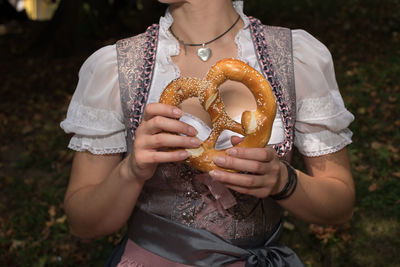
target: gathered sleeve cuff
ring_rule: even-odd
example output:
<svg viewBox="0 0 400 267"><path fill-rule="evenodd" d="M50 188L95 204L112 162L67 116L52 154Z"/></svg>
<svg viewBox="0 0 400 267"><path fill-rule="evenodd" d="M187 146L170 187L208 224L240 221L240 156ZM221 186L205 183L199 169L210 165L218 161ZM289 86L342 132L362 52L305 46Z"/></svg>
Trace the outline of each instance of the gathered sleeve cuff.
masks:
<svg viewBox="0 0 400 267"><path fill-rule="evenodd" d="M118 76L117 57L115 45L112 45L101 48L89 57L82 66L79 72L79 79L77 87L73 95L68 109L66 118L60 124L61 128L67 133L74 133L68 147L77 151L88 151L94 154L100 154L121 153L126 151L125 128L120 98L120 93L118 81Z"/></svg>
<svg viewBox="0 0 400 267"><path fill-rule="evenodd" d="M320 42L315 38L303 30L293 30L293 49L296 92L296 110L295 145L303 155L312 157L324 155L338 151L351 143L352 132L348 128L349 124L354 120L354 116L346 109L337 85L332 57L328 49Z"/></svg>

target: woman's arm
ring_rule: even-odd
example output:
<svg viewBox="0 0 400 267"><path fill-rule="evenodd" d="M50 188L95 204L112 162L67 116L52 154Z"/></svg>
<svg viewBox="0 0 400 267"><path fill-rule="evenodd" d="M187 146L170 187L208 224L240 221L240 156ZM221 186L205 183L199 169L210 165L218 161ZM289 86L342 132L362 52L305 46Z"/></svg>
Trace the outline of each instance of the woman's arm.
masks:
<svg viewBox="0 0 400 267"><path fill-rule="evenodd" d="M128 158L122 161L122 154L102 155L95 155L88 152L77 152L74 158L69 185L65 196L64 207L69 220L71 232L75 235L84 238L92 238L112 233L121 228L128 218L134 206L144 183L129 174Z"/></svg>
<svg viewBox="0 0 400 267"><path fill-rule="evenodd" d="M335 153L317 157L304 157L304 159L308 174L298 171L298 183L295 193L288 199L279 201L280 205L299 218L311 223L324 224L338 224L346 222L352 217L355 198L355 190L348 157L347 149L345 148Z"/></svg>
<svg viewBox="0 0 400 267"><path fill-rule="evenodd" d="M342 223L351 218L354 204L355 192L346 148L333 154L312 158L305 158L308 174L298 171L298 181L296 190L288 199L277 201L280 205L299 218L311 223L326 224L335 224ZM234 174L221 171L213 171L209 174L216 179L224 183L230 188L241 193L252 195L261 198L280 192L288 180L288 175L286 167L284 163L280 162L274 150L270 148L241 148L229 149L227 152L229 156L216 158L216 164L222 167L235 169L241 171L251 172L253 174L242 174L238 173Z"/></svg>
<svg viewBox="0 0 400 267"><path fill-rule="evenodd" d="M112 233L121 228L130 216L145 182L152 177L158 164L164 162L177 162L188 158L188 153L184 150L166 152L164 148L171 147L194 148L199 146L201 142L195 137L196 131L193 127L178 120L183 113L178 108L157 103L147 105L142 122L136 131L135 140L132 153L122 161L122 154L106 155L96 155L86 152L77 152L73 162L70 181L65 198L64 205L70 224L72 233L82 238L91 238ZM177 135L168 133L177 133Z"/></svg>

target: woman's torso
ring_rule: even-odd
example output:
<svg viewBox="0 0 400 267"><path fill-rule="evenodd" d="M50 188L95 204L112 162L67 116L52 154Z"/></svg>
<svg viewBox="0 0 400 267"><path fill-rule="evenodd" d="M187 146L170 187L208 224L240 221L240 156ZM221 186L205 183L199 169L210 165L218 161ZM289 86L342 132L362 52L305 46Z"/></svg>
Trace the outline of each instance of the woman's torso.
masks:
<svg viewBox="0 0 400 267"><path fill-rule="evenodd" d="M212 194L213 189L206 174L202 174L185 163L160 164L153 178L147 181L138 202L138 206L142 209L194 228L203 228L237 244L261 243L279 221L281 208L270 198L261 199L232 192L237 204L227 208L221 207L223 206L216 196ZM211 47L213 55L208 62L201 62L195 53L196 47L186 54L178 53L164 60L171 63L175 71L181 77L192 77L203 78L214 63L223 58L244 58L240 55L236 42L229 42L221 49ZM239 82L227 81L220 87L220 93L226 107L227 114L239 122L242 111L255 109L255 100L249 89ZM206 132L211 126L208 114L204 110L196 99L190 99L182 104L183 111L191 115L185 115L185 121L196 124L201 132ZM275 144L284 141L283 123L278 111L274 124L274 129L279 132L275 134ZM217 144L217 149L229 146L229 134L224 134ZM157 100L154 94L149 99ZM254 49L251 55L255 56ZM158 48L162 47L159 42Z"/></svg>

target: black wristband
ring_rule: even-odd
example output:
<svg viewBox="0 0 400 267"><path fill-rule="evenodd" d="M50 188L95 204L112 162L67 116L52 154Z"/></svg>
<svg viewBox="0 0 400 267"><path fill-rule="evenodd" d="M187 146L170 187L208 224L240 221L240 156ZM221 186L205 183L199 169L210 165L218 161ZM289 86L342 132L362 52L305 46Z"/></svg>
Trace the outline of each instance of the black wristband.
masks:
<svg viewBox="0 0 400 267"><path fill-rule="evenodd" d="M296 170L288 163L286 161L282 161L286 166L287 167L288 175L288 181L284 187L279 193L272 195L270 195L271 198L275 200L281 200L289 198L294 192L296 188L298 178Z"/></svg>

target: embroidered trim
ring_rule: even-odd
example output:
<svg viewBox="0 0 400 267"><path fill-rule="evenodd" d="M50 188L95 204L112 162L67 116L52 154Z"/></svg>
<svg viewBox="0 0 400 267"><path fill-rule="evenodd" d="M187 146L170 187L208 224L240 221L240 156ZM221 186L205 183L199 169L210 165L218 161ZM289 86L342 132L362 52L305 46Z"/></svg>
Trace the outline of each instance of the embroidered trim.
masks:
<svg viewBox="0 0 400 267"><path fill-rule="evenodd" d="M269 56L264 34L264 29L262 23L257 19L253 17L249 17L250 23L250 27L252 34L253 41L255 46L257 56L261 65L261 68L269 82L275 95L276 99L283 123L284 127L285 140L281 143L273 145L279 157L285 156L292 148L294 140L294 119L289 116L289 106L285 103L282 92L282 88L280 84L275 71L272 63Z"/></svg>
<svg viewBox="0 0 400 267"><path fill-rule="evenodd" d="M80 145L72 142L70 142L68 146L68 148L73 150L76 151L82 152L84 151L88 151L93 154L97 155L114 154L122 153L126 152L126 147L112 148L94 148L87 144Z"/></svg>
<svg viewBox="0 0 400 267"><path fill-rule="evenodd" d="M310 157L314 157L328 154L336 152L340 150L346 146L352 143L351 139L353 134L351 130L346 128L338 132L336 132L329 130L325 130L313 133L312 135L308 134L304 134L300 132L297 132L295 140L295 144L301 154Z"/></svg>
<svg viewBox="0 0 400 267"><path fill-rule="evenodd" d="M145 36L146 40L144 47L145 53L143 65L142 64L141 69L137 83L137 87L135 91L134 101L130 113L131 113L129 117L130 121L130 126L129 126L133 141L135 138L135 132L141 121L151 84L154 68L157 46L159 24L154 24L147 28Z"/></svg>
<svg viewBox="0 0 400 267"><path fill-rule="evenodd" d="M333 147L323 150L316 152L299 152L305 156L310 157L316 157L331 154L339 151L345 147L352 143L352 141L350 140L344 140L343 142Z"/></svg>
<svg viewBox="0 0 400 267"><path fill-rule="evenodd" d="M117 267L144 267L146 266L142 264L137 262L136 260L128 255L123 255L120 262L118 263Z"/></svg>

